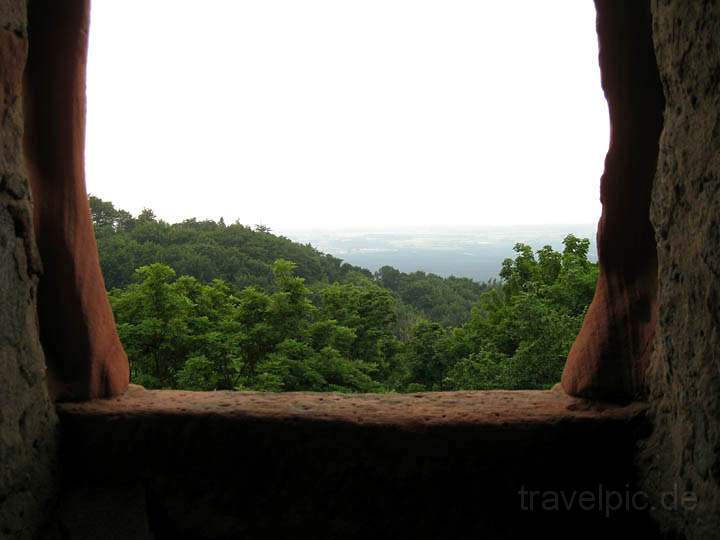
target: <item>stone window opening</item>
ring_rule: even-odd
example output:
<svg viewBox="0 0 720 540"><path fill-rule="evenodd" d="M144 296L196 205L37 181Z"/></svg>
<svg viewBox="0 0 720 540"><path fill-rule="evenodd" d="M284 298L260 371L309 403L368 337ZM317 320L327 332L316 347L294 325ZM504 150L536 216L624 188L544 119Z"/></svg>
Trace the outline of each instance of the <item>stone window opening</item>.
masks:
<svg viewBox="0 0 720 540"><path fill-rule="evenodd" d="M235 538L524 538L552 531L554 538L715 538L720 527L718 442L720 435L718 354L719 240L718 88L720 17L718 2L596 0L602 81L611 116L611 138L601 184L603 211L598 230L600 280L589 313L570 353L560 391L503 391L393 395L265 394L238 392L193 393L128 389L128 363L116 334L99 269L83 179L84 86L89 0L3 0L0 4L0 365L4 377L0 386L0 537L20 540L175 539L217 540ZM641 502L629 511L581 507L601 493L619 495L621 504ZM536 512L527 496L533 492L551 505ZM45 387L46 360L54 402Z"/></svg>
<svg viewBox="0 0 720 540"><path fill-rule="evenodd" d="M99 265L84 183L85 82L90 6L89 0L66 2L34 0L29 5L29 54L24 76L23 103L25 116L24 153L34 201L34 227L44 270L38 290L38 313L53 395L59 400L81 400L119 395L127 389L129 376L128 362L116 332ZM643 375L648 362L657 315L656 302L657 261L654 234L649 218L650 193L655 172L664 101L653 50L649 10L644 3L622 6L599 0L597 23L602 81L610 112L611 138L601 183L602 215L598 227L597 242L600 273L596 292L580 332L570 352L562 380L564 390L574 396L625 402L644 395Z"/></svg>

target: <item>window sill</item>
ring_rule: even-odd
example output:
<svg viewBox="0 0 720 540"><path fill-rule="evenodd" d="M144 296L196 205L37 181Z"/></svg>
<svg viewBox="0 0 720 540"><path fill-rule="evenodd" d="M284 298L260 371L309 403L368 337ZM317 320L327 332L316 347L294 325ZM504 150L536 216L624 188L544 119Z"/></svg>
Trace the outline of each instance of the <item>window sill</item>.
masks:
<svg viewBox="0 0 720 540"><path fill-rule="evenodd" d="M289 537L340 538L383 537L414 538L515 537L549 529L559 538L582 531L584 539L634 531L651 538L647 513L619 511L608 520L602 512L570 511L524 511L519 498L520 489L564 492L632 489L634 447L646 428L644 404L637 403L622 407L592 403L569 397L559 391L510 391L367 395L292 393L149 391L134 386L124 395L114 399L59 404L66 481L61 506L61 523L72 540L92 539L99 525L119 532L118 538L147 538L151 529L157 538L272 538Z"/></svg>

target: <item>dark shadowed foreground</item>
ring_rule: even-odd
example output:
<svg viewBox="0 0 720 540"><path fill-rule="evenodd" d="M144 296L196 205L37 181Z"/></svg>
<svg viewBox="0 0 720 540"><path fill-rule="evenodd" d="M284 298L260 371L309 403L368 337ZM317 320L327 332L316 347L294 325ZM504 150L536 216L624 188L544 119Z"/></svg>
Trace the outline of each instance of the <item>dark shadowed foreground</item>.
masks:
<svg viewBox="0 0 720 540"><path fill-rule="evenodd" d="M646 512L604 506L606 501L580 507L578 498L583 490L612 502L633 493L633 443L644 426L644 405L618 406L593 404L566 396L561 391L467 392L426 393L406 395L291 393L149 391L134 386L123 398L59 405L68 480L62 511L61 523L73 539L89 539L101 529L105 538L147 538L150 531L159 539L280 538L284 537L319 538L518 538L541 527L559 537L600 538L617 531L635 531L650 539L652 528Z"/></svg>

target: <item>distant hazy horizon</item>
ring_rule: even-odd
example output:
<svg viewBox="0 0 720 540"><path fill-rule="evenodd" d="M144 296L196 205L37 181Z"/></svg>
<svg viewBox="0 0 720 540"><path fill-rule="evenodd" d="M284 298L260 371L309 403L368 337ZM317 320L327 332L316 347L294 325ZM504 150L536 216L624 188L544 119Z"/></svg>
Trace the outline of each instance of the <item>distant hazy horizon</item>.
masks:
<svg viewBox="0 0 720 540"><path fill-rule="evenodd" d="M276 229L270 223L264 223L273 233L282 235L291 234L333 231L339 233L345 233L349 234L362 233L392 234L396 232L406 232L451 233L455 231L471 231L476 230L483 231L496 229L500 230L513 229L553 228L580 227L584 229L588 227L596 227L597 223L586 222L570 223L549 223L533 223L481 224L454 225L450 224L428 225L403 224L391 225L374 224L337 226L328 227L324 226L287 226ZM240 220L241 224L249 226L260 225L247 223Z"/></svg>
<svg viewBox="0 0 720 540"><path fill-rule="evenodd" d="M514 255L513 248L516 243L527 243L536 250L550 244L555 250L562 250L562 239L570 233L590 240L590 260L597 261L596 246L596 224L542 224L537 225L456 227L397 227L391 230L369 229L274 230L274 234L279 234L301 243L308 243L317 249L342 259L346 262L374 271L387 264L405 272L423 271L444 276L468 277L479 281L486 281L497 277L503 260Z"/></svg>
<svg viewBox="0 0 720 540"><path fill-rule="evenodd" d="M88 191L136 214L146 206L171 223L191 217L267 225L275 230L471 226L596 222L600 214L599 185L609 134L607 105L601 90L593 3L573 0L500 2L421 0L370 0L360 3L329 0L241 2L210 0L198 10L196 0L129 0L92 3L88 72L87 179Z"/></svg>

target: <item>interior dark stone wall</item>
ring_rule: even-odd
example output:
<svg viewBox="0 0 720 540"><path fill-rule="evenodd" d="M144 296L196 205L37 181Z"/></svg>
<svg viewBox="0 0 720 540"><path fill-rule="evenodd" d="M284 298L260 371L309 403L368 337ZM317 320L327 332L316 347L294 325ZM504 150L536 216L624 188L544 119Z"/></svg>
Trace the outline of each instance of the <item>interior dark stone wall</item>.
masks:
<svg viewBox="0 0 720 540"><path fill-rule="evenodd" d="M392 424L369 427L347 421L331 423L255 420L211 423L197 422L182 412L154 418L144 438L114 432L112 414L92 460L68 451L71 467L106 475L112 488L82 500L114 502L143 488L145 512L161 530L169 519L189 531L198 530L207 512L229 511L244 503L261 520L239 523L237 527L273 527L271 510L280 508L289 526L303 512L307 523L327 526L328 512L335 512L337 530L349 531L360 521L379 535L397 525L390 521L372 523L373 509L386 504L403 504L404 518L420 535L453 521L482 536L483 526L502 526L491 509L521 519L491 493L512 494L505 471L520 467L525 479L541 473L554 487L621 483L638 471L640 484L654 503L653 516L671 538L716 539L720 526L720 152L720 9L718 2L677 0L597 0L601 68L612 119L612 138L602 182L603 213L597 234L602 273L595 298L568 361L562 384L570 394L624 401L640 395L648 395L654 429L634 456L635 433L624 432L620 448L614 433L594 424L519 425L517 434L502 428L491 434L478 425L435 426L430 435ZM46 385L45 359L39 334L55 375L52 387L56 398L79 400L123 394L128 384L128 363L117 336L99 268L84 186L84 92L90 0L0 0L0 465L0 540L36 538L51 510L56 487L56 415ZM121 440L137 442L129 451L153 457L145 476L127 489L114 467L130 454L108 459ZM183 452L173 454L178 463L192 468L173 470L155 437L179 427L178 441L192 446L197 462L183 461ZM697 499L694 507L665 508L666 496L688 492ZM561 530L563 519L537 518L525 531ZM578 515L572 532L613 532L600 520L583 529L583 516ZM67 447L89 451L79 429L65 431ZM336 490L369 495L352 507L342 506ZM249 457L228 477L226 467L238 465L236 448L249 446ZM317 506L302 506L304 489L312 489ZM633 520L635 536L644 537L645 525ZM255 438L266 442L267 453L251 446ZM216 486L232 480L232 490L225 492ZM217 439L215 448L206 445L208 432ZM314 485L313 474L322 475L323 481ZM272 500L281 506L268 507L262 502ZM31 206L28 180L36 203ZM633 456L639 468L627 466ZM82 472L72 480L82 485Z"/></svg>
<svg viewBox="0 0 720 540"><path fill-rule="evenodd" d="M46 388L45 364L37 329L36 302L37 283L41 267L32 232L30 194L22 159L21 144L23 125L21 86L28 45L24 0L1 0L0 5L0 337L0 540L20 540L34 538L43 525L56 485L56 438L57 418Z"/></svg>
<svg viewBox="0 0 720 540"><path fill-rule="evenodd" d="M644 446L640 462L647 492L654 494L657 518L665 528L689 539L718 538L720 529L720 153L720 5L716 2L689 2L681 0L653 1L653 29L657 58L667 104L652 202L652 221L656 230L659 261L659 319L654 354L648 375L655 426L654 433ZM693 509L664 510L661 504L662 494L677 491L695 493L697 504Z"/></svg>
<svg viewBox="0 0 720 540"><path fill-rule="evenodd" d="M649 216L650 199L657 160L659 138L662 127L664 101L652 40L650 4L648 0L596 0L597 26L602 84L610 112L611 137L601 184L602 214L598 225L597 242L600 273L596 291L580 332L570 351L562 379L563 388L572 395L625 402L645 396L644 374L650 358L657 317L657 260L654 233Z"/></svg>

